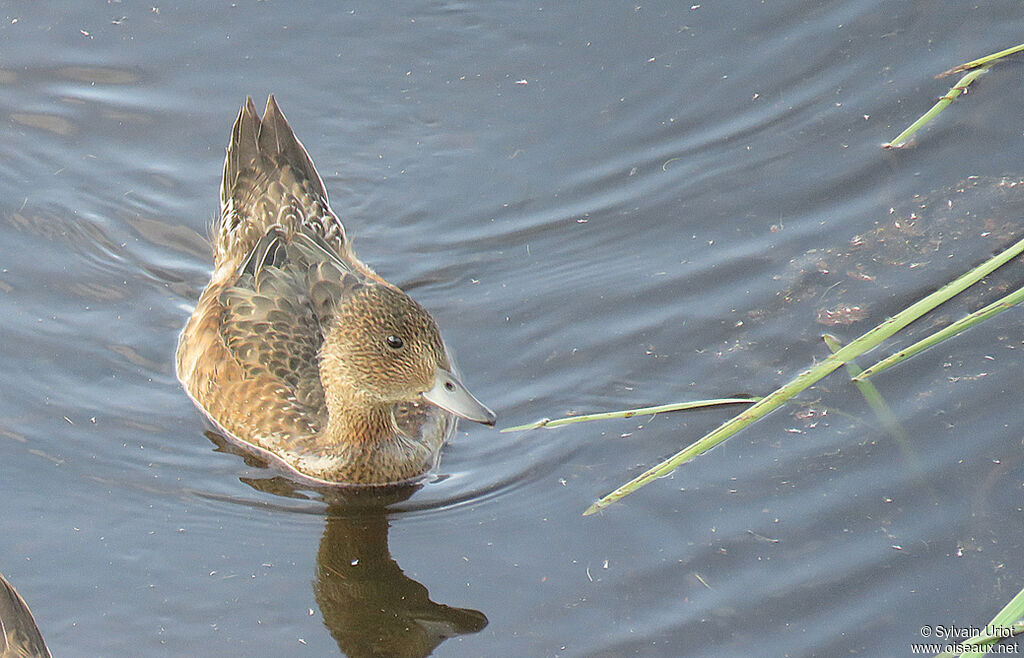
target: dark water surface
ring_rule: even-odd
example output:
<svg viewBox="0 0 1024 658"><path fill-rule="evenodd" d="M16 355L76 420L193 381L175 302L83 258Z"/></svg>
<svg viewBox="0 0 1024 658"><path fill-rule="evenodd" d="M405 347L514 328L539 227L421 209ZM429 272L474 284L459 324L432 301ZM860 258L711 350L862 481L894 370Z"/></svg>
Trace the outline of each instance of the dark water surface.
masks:
<svg viewBox="0 0 1024 658"><path fill-rule="evenodd" d="M1022 41L1021 3L819 2L396 2L390 3L182 2L13 2L0 11L0 187L0 305L5 382L0 393L0 568L28 600L55 656L115 656L423 655L462 656L906 655L923 625L982 625L1024 585L1024 448L1019 423L1022 311L1015 309L881 377L876 382L903 430L889 434L841 373L690 465L592 518L579 516L590 502L721 423L731 409L508 434L464 423L434 479L386 513L290 487L276 473L219 448L172 374L174 342L212 268L204 235L217 207L219 175L230 126L244 97L274 93L317 164L362 258L434 312L472 390L509 426L543 417L747 392L764 394L825 354L823 330L847 341L1021 235L1024 224L1024 94L1020 60L999 65L905 152L879 149L953 84L932 74ZM814 318L842 304L861 306L864 321L824 327ZM879 235L896 253L875 259Z"/></svg>

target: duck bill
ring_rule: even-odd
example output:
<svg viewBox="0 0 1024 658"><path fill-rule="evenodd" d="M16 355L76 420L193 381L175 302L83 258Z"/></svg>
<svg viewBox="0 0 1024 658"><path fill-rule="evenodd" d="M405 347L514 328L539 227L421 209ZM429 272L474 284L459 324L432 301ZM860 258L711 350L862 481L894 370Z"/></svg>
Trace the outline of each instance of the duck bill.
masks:
<svg viewBox="0 0 1024 658"><path fill-rule="evenodd" d="M422 394L427 401L451 413L468 420L492 426L496 423L496 415L472 395L452 373L442 368L437 368L433 387Z"/></svg>

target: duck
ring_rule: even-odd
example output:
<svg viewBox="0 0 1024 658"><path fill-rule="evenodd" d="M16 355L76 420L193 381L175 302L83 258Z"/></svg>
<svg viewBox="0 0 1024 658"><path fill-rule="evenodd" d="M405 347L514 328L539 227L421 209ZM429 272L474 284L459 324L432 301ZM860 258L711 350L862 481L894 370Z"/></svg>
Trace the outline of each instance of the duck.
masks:
<svg viewBox="0 0 1024 658"><path fill-rule="evenodd" d="M442 447L454 432L457 417L493 427L497 415L472 395L459 379L436 322L424 307L358 260L343 225L330 206L326 188L311 159L281 111L272 94L261 119L250 96L237 115L227 149L220 192L220 217L212 228L214 270L178 340L175 372L187 394L224 436L249 451L260 454L292 475L319 484L351 486L387 486L414 483L438 465Z"/></svg>
<svg viewBox="0 0 1024 658"><path fill-rule="evenodd" d="M34 618L26 603L14 587L0 573L0 658L52 658Z"/></svg>

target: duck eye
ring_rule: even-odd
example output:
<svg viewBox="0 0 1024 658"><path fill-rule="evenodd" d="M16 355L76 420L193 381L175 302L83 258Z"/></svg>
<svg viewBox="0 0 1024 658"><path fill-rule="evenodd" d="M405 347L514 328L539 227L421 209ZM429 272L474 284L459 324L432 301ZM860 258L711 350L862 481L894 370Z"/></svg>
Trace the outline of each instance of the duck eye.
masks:
<svg viewBox="0 0 1024 658"><path fill-rule="evenodd" d="M395 349L401 349L404 345L404 341L400 337L393 335L389 335L386 339L387 344L390 348Z"/></svg>

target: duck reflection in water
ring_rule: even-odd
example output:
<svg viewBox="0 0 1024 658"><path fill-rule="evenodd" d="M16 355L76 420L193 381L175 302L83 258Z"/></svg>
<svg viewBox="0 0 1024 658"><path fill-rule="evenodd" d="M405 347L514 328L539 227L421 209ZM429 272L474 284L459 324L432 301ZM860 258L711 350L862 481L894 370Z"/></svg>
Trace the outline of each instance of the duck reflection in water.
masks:
<svg viewBox="0 0 1024 658"><path fill-rule="evenodd" d="M325 487L316 491L327 504L325 529L318 550L314 592L324 622L343 653L352 658L367 656L417 657L430 655L445 639L478 632L488 625L488 618L480 611L434 603L424 585L408 577L391 556L388 545L388 508L405 500L420 487L414 484L394 487L364 488ZM260 491L292 498L308 498L307 489L287 477L272 476L267 478L242 478L243 482ZM239 454L250 466L268 466L267 461L212 432L206 434L217 445L219 450Z"/></svg>

